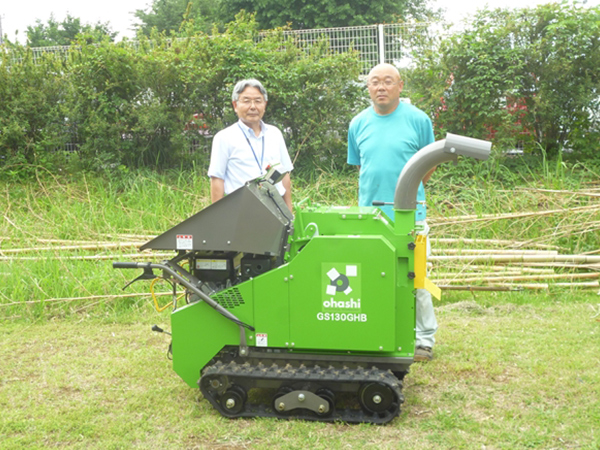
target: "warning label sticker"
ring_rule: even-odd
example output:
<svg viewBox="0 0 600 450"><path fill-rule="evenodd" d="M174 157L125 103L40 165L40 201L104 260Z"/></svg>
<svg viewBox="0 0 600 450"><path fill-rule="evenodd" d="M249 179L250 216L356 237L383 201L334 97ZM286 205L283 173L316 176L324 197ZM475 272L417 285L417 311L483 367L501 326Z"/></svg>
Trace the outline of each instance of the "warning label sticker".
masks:
<svg viewBox="0 0 600 450"><path fill-rule="evenodd" d="M256 336L256 346L259 347L267 347L268 345L268 338L266 333L257 333Z"/></svg>
<svg viewBox="0 0 600 450"><path fill-rule="evenodd" d="M213 260L215 259L210 260L198 259L196 262L196 269L205 270L227 270L228 266L227 265L227 260Z"/></svg>
<svg viewBox="0 0 600 450"><path fill-rule="evenodd" d="M193 236L191 235L177 235L176 238L176 249L179 250L192 250L193 248Z"/></svg>

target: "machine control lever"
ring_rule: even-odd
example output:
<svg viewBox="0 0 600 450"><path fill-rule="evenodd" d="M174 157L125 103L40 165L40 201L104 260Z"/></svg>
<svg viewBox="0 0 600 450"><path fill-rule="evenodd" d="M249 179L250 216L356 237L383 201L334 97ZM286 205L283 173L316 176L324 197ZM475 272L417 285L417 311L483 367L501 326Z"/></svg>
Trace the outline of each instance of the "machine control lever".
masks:
<svg viewBox="0 0 600 450"><path fill-rule="evenodd" d="M159 327L156 324L152 326L152 331L163 333L167 334L171 336L171 333L166 331ZM167 352L167 358L171 360L172 360L172 340L171 343L169 345Z"/></svg>
<svg viewBox="0 0 600 450"><path fill-rule="evenodd" d="M113 268L118 269L130 269L143 268L144 272L139 276L128 283L122 288L124 290L128 287L133 283L140 280L149 280L157 278L152 269L149 263L122 262L113 262Z"/></svg>
<svg viewBox="0 0 600 450"><path fill-rule="evenodd" d="M153 325L151 329L155 332L168 334L171 335L171 333L164 330L157 325L155 325L157 324Z"/></svg>
<svg viewBox="0 0 600 450"><path fill-rule="evenodd" d="M147 263L126 262L113 262L113 265L112 263L114 269L133 269L140 268L147 265Z"/></svg>
<svg viewBox="0 0 600 450"><path fill-rule="evenodd" d="M394 205L394 203L392 202L387 202L374 200L372 203L372 206L381 206L390 205Z"/></svg>

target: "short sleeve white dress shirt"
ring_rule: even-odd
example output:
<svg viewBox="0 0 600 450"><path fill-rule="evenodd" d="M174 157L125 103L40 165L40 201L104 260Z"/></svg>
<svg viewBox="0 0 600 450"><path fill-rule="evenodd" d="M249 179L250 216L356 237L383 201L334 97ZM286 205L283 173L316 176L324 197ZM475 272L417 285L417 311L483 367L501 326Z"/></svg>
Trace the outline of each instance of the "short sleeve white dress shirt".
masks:
<svg viewBox="0 0 600 450"><path fill-rule="evenodd" d="M224 179L224 194L228 194L243 186L247 181L254 179L264 174L267 166L279 163L283 172L291 172L294 168L289 156L283 136L279 129L261 121L261 133L257 137L252 129L247 126L240 120L236 123L218 132L213 139L208 176ZM281 181L275 185L282 196L286 191Z"/></svg>

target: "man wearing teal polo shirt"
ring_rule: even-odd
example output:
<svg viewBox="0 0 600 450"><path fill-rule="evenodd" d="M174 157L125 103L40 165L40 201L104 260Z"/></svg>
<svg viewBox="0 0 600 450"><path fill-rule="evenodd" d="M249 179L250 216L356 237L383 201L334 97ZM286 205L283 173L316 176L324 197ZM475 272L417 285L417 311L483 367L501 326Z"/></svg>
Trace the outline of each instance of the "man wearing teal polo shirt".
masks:
<svg viewBox="0 0 600 450"><path fill-rule="evenodd" d="M368 75L367 84L373 106L362 111L351 122L348 134L348 164L360 165L359 184L359 206L371 206L373 201L393 202L397 180L405 164L418 150L435 141L431 121L427 115L417 108L407 103L400 102L400 96L403 86L398 70L391 64L381 64L374 67ZM430 361L433 356L434 337L437 327L431 296L427 290L418 289L416 295L416 342L415 361ZM429 178L435 169L432 169L424 178L418 190L417 199L416 226L422 229L421 234L427 234L429 228L425 222L426 216L425 193L423 185ZM381 208L390 219L394 219L393 207L387 205Z"/></svg>

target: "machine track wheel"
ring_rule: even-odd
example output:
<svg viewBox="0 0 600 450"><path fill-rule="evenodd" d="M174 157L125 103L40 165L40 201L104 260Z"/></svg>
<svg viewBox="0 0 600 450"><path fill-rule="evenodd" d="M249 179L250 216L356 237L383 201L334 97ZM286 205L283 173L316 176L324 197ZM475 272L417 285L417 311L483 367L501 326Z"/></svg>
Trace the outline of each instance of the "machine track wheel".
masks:
<svg viewBox="0 0 600 450"><path fill-rule="evenodd" d="M394 371L393 374L399 379L397 380L403 381L408 372L406 371Z"/></svg>
<svg viewBox="0 0 600 450"><path fill-rule="evenodd" d="M220 398L220 402L225 414L228 415L234 416L240 413L244 408L245 403L247 399L247 395L245 390L240 386L236 385L232 385Z"/></svg>
<svg viewBox="0 0 600 450"><path fill-rule="evenodd" d="M366 412L371 413L380 414L385 412L394 404L395 398L394 392L388 386L375 382L370 383L366 383L361 386L358 397L360 405Z"/></svg>
<svg viewBox="0 0 600 450"><path fill-rule="evenodd" d="M332 414L335 408L335 394L330 390L326 388L321 388L317 390L315 394L324 399L329 403L329 411L326 413L316 413L320 416L328 416Z"/></svg>
<svg viewBox="0 0 600 450"><path fill-rule="evenodd" d="M273 408L277 414L284 416L290 413L286 411L282 411L279 407L277 400L279 398L293 391L294 390L292 387L288 386L280 386L273 398Z"/></svg>

